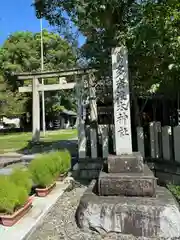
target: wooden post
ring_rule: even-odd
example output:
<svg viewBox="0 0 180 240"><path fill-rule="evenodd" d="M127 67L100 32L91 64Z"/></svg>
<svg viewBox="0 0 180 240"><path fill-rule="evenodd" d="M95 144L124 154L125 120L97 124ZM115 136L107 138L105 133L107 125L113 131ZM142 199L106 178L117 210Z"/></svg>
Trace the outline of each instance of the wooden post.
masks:
<svg viewBox="0 0 180 240"><path fill-rule="evenodd" d="M150 122L150 127L149 125L150 131L150 143L151 153L151 157L154 158L156 157L155 142L155 137L154 133L155 129L155 122Z"/></svg>
<svg viewBox="0 0 180 240"><path fill-rule="evenodd" d="M90 128L90 134L91 148L91 157L95 159L97 158L97 133L95 128Z"/></svg>
<svg viewBox="0 0 180 240"><path fill-rule="evenodd" d="M98 127L101 138L102 150L102 156L103 158L107 158L109 153L108 137L108 125L99 125Z"/></svg>
<svg viewBox="0 0 180 240"><path fill-rule="evenodd" d="M116 144L115 140L116 142L115 133L115 129L114 125L115 124L111 125L112 136L113 142L113 151L115 154L116 150Z"/></svg>
<svg viewBox="0 0 180 240"><path fill-rule="evenodd" d="M175 128L174 126L174 147L175 161L180 163L180 146L179 148L180 140L180 126L176 126Z"/></svg>
<svg viewBox="0 0 180 240"><path fill-rule="evenodd" d="M163 155L163 159L168 160L172 159L171 158L171 146L170 141L171 143L170 139L172 135L171 127L169 126L165 126L163 127L162 128L162 145Z"/></svg>
<svg viewBox="0 0 180 240"><path fill-rule="evenodd" d="M161 157L162 149L161 128L161 123L159 122L151 122L150 125L150 134L151 150L151 157L153 158L157 158Z"/></svg>
<svg viewBox="0 0 180 240"><path fill-rule="evenodd" d="M137 127L137 138L138 150L142 155L142 157L145 157L145 153L144 142L144 134L143 127Z"/></svg>
<svg viewBox="0 0 180 240"><path fill-rule="evenodd" d="M161 122L155 122L155 127L154 131L155 137L155 154L156 158L160 158L162 155L162 142L161 127Z"/></svg>
<svg viewBox="0 0 180 240"><path fill-rule="evenodd" d="M109 153L108 144L108 125L103 125L102 128L102 146L103 150L102 148L103 152L103 158L107 158Z"/></svg>

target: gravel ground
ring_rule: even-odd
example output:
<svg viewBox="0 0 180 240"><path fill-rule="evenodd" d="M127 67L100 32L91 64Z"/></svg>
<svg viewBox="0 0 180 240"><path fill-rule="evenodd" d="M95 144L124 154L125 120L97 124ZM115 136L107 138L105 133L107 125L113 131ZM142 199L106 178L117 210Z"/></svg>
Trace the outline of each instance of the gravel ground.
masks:
<svg viewBox="0 0 180 240"><path fill-rule="evenodd" d="M55 205L47 215L40 226L31 234L32 235L25 240L134 240L134 238L124 237L113 234L109 234L103 237L102 237L97 233L92 231L84 232L77 227L75 220L75 213L81 197L86 189L86 187L78 184L73 190L65 192L57 202Z"/></svg>
<svg viewBox="0 0 180 240"><path fill-rule="evenodd" d="M73 190L68 192L68 191L64 193L51 210L47 215L42 223L32 234L27 240L62 240L60 239L69 240L100 240L101 238L97 233L91 232L85 233L78 228L75 221L75 212L77 208L80 199L87 187L83 186L78 186L73 189Z"/></svg>
<svg viewBox="0 0 180 240"><path fill-rule="evenodd" d="M77 227L75 220L75 213L81 197L86 189L87 188L83 185L78 184L80 183L76 183L73 189L70 189L63 194L51 210L44 219L40 226L31 234L32 235L25 240L153 240L151 239L158 240L164 240L164 238L145 238L141 237L137 238L136 237L112 233L108 234L105 236L101 236L96 232L90 231L84 232ZM178 240L175 237L174 240Z"/></svg>
<svg viewBox="0 0 180 240"><path fill-rule="evenodd" d="M75 220L75 213L81 197L86 189L86 187L82 185L78 184L73 190L65 192L57 202L55 205L47 215L40 226L31 234L32 235L25 240L135 240L134 238L128 237L118 236L114 234L109 234L105 236L101 237L98 233L92 231L84 232L77 227Z"/></svg>

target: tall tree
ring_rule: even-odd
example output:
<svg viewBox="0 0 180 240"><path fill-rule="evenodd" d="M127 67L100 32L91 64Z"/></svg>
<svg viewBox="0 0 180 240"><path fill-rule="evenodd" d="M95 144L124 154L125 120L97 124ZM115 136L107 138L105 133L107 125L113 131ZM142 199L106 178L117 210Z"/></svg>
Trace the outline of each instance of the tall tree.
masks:
<svg viewBox="0 0 180 240"><path fill-rule="evenodd" d="M4 104L0 106L7 110L2 111L2 114L7 114L7 112L14 114L14 112L22 113L26 111L26 106L29 106L28 102L31 101L31 94L18 94L18 87L24 84L31 84L27 81L19 81L14 77L12 77L12 72L22 72L41 71L41 54L40 33L22 32L16 32L8 38L0 49L0 70L2 78L3 85L0 95ZM44 64L44 70L58 70L70 68L74 67L76 64L76 56L72 46L67 41L63 39L57 34L53 33L43 30ZM49 97L54 96L55 93L60 98L60 93L53 92L45 94ZM9 100L14 98L14 104ZM11 112L11 108L15 110ZM31 108L27 110L31 112ZM6 94L5 92L3 89L6 89ZM18 104L23 103L20 105Z"/></svg>

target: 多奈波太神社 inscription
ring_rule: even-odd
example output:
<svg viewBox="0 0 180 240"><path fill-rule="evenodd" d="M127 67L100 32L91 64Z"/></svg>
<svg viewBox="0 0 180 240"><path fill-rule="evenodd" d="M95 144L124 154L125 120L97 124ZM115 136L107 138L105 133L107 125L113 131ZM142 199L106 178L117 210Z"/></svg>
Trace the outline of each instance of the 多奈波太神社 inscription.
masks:
<svg viewBox="0 0 180 240"><path fill-rule="evenodd" d="M122 47L118 47L113 50L112 55L113 86L114 108L115 131L116 141L116 154L118 155L124 153L131 153L132 151L131 133L130 104L129 88L128 71L128 62L127 51L126 49L123 45Z"/></svg>
<svg viewBox="0 0 180 240"><path fill-rule="evenodd" d="M127 123L128 115L127 113L128 109L128 104L129 104L127 96L127 92L126 88L129 88L128 83L126 79L127 78L126 74L127 75L124 65L123 52L119 52L117 55L117 66L116 73L117 71L116 89L116 93L117 111L117 118L119 122L119 129L117 129L121 136L125 135L129 135L128 122Z"/></svg>

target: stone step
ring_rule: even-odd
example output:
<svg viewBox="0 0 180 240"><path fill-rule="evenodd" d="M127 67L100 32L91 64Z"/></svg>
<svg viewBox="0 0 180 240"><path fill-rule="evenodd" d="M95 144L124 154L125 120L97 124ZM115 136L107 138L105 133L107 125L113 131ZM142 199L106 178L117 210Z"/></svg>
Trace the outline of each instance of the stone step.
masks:
<svg viewBox="0 0 180 240"><path fill-rule="evenodd" d="M144 167L144 171L141 173L107 173L101 170L98 181L98 185L99 195L106 196L115 196L119 195L130 196L147 196L152 197L156 195L157 180L154 176L152 172L146 164Z"/></svg>
<svg viewBox="0 0 180 240"><path fill-rule="evenodd" d="M103 162L106 160L101 157L93 158L88 156L84 158L80 158L79 157L78 162Z"/></svg>
<svg viewBox="0 0 180 240"><path fill-rule="evenodd" d="M94 159L90 158L86 157L88 158L80 159L78 161L79 177L83 179L87 179L90 180L98 178L100 171L102 168L104 160L101 158Z"/></svg>
<svg viewBox="0 0 180 240"><path fill-rule="evenodd" d="M156 198L148 197L134 197L112 196L98 196L95 191L96 187L96 180L93 180L82 197L76 213L76 219L79 227L85 229L93 229L101 233L105 233L115 232L125 234L129 236L141 237L137 239L151 238L156 239L180 239L180 217L179 206L178 204L170 192L165 188L161 187L157 187L157 193Z"/></svg>
<svg viewBox="0 0 180 240"><path fill-rule="evenodd" d="M109 155L108 158L107 162L108 164L108 172L110 173L133 172L138 173L143 172L144 168L143 159L142 155L138 152L134 152L131 154L123 154L118 156L116 155Z"/></svg>
<svg viewBox="0 0 180 240"><path fill-rule="evenodd" d="M90 169L79 169L79 178L84 179L90 180L95 179L97 179L99 175L100 170Z"/></svg>
<svg viewBox="0 0 180 240"><path fill-rule="evenodd" d="M78 164L79 162L79 169L88 169L86 170L90 169L88 170L94 169L94 170L98 169L96 170L101 170L103 165L103 160L101 159L92 159L90 158L85 161L83 158L83 160L79 159Z"/></svg>

